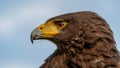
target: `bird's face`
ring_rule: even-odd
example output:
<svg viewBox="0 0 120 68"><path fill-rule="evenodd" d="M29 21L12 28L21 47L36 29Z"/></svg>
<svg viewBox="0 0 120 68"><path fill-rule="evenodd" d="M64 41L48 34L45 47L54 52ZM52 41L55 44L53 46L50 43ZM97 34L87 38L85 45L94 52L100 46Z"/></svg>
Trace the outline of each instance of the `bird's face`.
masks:
<svg viewBox="0 0 120 68"><path fill-rule="evenodd" d="M33 40L46 39L54 39L58 37L59 35L59 34L63 33L63 29L69 24L62 19L56 19L54 20L47 21L47 22L42 24L32 31L31 36L31 41L33 44Z"/></svg>

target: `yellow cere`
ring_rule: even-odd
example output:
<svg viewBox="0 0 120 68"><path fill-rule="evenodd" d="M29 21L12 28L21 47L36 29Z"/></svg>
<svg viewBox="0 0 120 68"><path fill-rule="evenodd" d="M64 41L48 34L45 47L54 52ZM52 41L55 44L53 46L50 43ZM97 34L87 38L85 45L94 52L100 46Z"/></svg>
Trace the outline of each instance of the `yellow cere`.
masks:
<svg viewBox="0 0 120 68"><path fill-rule="evenodd" d="M55 35L59 33L60 33L60 32L67 24L68 23L63 21L61 26L60 27L58 23L58 25L54 23L56 22L54 21L60 21L58 20L53 20L46 23L42 24L37 28L42 32L42 33L44 37L52 37L50 36Z"/></svg>

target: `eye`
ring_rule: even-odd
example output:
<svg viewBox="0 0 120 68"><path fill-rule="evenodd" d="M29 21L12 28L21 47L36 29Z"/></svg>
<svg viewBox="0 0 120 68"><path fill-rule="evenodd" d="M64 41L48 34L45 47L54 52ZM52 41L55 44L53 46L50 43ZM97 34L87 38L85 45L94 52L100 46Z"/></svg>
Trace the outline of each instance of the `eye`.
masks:
<svg viewBox="0 0 120 68"><path fill-rule="evenodd" d="M55 24L60 27L64 26L64 22L62 21L56 21Z"/></svg>
<svg viewBox="0 0 120 68"><path fill-rule="evenodd" d="M61 23L56 24L61 27L64 26L64 22L59 22Z"/></svg>

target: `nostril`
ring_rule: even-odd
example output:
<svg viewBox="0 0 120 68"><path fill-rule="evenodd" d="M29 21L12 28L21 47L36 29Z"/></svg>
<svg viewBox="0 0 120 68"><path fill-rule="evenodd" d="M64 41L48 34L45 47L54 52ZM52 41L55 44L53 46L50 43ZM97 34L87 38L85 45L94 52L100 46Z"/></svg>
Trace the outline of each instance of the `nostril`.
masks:
<svg viewBox="0 0 120 68"><path fill-rule="evenodd" d="M40 27L40 30L44 29L42 28L44 27Z"/></svg>

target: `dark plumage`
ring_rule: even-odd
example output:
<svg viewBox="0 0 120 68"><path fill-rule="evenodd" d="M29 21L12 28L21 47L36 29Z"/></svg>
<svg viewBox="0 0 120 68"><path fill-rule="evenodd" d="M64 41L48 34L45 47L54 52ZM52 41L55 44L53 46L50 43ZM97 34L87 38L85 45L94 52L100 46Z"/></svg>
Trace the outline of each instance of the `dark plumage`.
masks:
<svg viewBox="0 0 120 68"><path fill-rule="evenodd" d="M31 36L31 40L46 39L47 39L55 43L57 47L57 48L54 53L45 60L45 63L39 68L120 68L120 60L119 53L115 45L115 41L113 37L113 33L110 28L109 26L104 19L95 13L93 12L88 11L84 11L82 12L78 12L66 14L54 17L50 19L46 22L44 26L40 26L32 32ZM46 28L51 29L53 26L58 27L54 29L59 33L55 34L46 34L45 36L45 31L47 32ZM47 23L48 23L51 22L49 26L49 27L45 27ZM50 27L51 25L53 23L57 23L57 25L52 25L52 27ZM63 23L67 23L64 27L60 27L65 24ZM37 29L41 28L40 29L40 30ZM47 30L50 31L52 30Z"/></svg>

